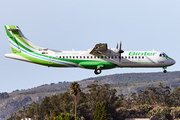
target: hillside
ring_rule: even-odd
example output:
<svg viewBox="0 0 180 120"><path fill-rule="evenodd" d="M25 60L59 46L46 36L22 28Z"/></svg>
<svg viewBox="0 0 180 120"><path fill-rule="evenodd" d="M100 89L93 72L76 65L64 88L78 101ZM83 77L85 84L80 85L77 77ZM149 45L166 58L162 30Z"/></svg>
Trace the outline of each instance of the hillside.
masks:
<svg viewBox="0 0 180 120"><path fill-rule="evenodd" d="M110 75L92 78L85 79L77 82L79 83L81 88L83 88L85 92L87 90L86 86L91 84L94 81L98 81L102 83L103 84L110 84L111 88L115 88L118 90L123 89L123 94L129 94L133 91L134 92L138 89L142 89L143 91L146 87L151 86L157 86L160 82L164 84L162 85L166 85L171 87L171 89L174 89L174 87L178 87L180 84L180 71L175 71L177 72L169 72L165 74L163 73L138 73L118 74ZM50 96L54 94L59 94L64 92L68 90L71 83L72 82L58 82L60 83L55 83L47 84L36 87L30 89L18 91L17 89L16 91L9 93L10 98L4 99L0 99L0 118L5 119L6 119L13 113L18 109L22 109L22 107L32 103L34 101L42 102L40 101L46 96ZM120 92L117 93L120 94Z"/></svg>

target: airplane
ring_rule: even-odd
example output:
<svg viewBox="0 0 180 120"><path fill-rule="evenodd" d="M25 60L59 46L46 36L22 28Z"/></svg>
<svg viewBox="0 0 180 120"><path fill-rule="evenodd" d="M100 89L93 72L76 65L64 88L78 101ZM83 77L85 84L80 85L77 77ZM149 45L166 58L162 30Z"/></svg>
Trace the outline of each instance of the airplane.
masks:
<svg viewBox="0 0 180 120"><path fill-rule="evenodd" d="M8 37L11 48L13 53L7 54L5 54L5 57L14 59L28 62L46 66L51 67L76 67L88 69L93 69L95 74L100 74L103 70L117 68L117 67L122 68L126 67L129 68L164 68L164 73L168 72L166 70L168 66L171 66L175 64L175 60L166 55L164 52L156 51L124 51L121 49L122 43L118 44L117 44L116 48L109 48L107 47L107 43L102 43L96 44L94 48L86 51L59 51L47 48L40 47L34 44L24 36L19 27L14 25L5 25L5 29ZM119 49L118 47L119 44Z"/></svg>

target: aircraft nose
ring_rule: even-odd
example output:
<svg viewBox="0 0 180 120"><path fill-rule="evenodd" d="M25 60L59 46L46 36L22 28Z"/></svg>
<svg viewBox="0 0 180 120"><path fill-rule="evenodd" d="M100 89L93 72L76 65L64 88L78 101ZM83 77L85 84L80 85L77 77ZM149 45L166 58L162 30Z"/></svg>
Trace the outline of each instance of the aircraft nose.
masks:
<svg viewBox="0 0 180 120"><path fill-rule="evenodd" d="M175 64L177 62L174 60L172 60L172 64Z"/></svg>
<svg viewBox="0 0 180 120"><path fill-rule="evenodd" d="M173 65L177 62L174 60L170 60L170 64Z"/></svg>
<svg viewBox="0 0 180 120"><path fill-rule="evenodd" d="M170 65L174 65L176 62L174 59L170 58L168 59L166 60L168 60Z"/></svg>

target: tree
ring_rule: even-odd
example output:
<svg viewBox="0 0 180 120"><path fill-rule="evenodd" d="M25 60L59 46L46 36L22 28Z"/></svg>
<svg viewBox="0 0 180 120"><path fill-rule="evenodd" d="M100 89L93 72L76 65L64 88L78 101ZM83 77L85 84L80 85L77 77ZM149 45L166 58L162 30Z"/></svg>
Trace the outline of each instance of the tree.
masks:
<svg viewBox="0 0 180 120"><path fill-rule="evenodd" d="M66 113L68 114L62 113L61 114L59 117L59 120L74 120L74 117L76 119L74 115L72 114Z"/></svg>
<svg viewBox="0 0 180 120"><path fill-rule="evenodd" d="M100 105L101 111L101 115L100 120L108 120L108 116L106 107L104 102L103 101Z"/></svg>
<svg viewBox="0 0 180 120"><path fill-rule="evenodd" d="M99 120L101 113L100 106L99 102L97 102L96 109L95 108L95 113L94 120Z"/></svg>
<svg viewBox="0 0 180 120"><path fill-rule="evenodd" d="M180 106L180 87L175 87L175 88L171 95L173 103L174 108L175 107Z"/></svg>
<svg viewBox="0 0 180 120"><path fill-rule="evenodd" d="M75 97L75 101L74 99L75 105L75 120L76 120L76 96L80 91L81 93L81 89L79 88L79 84L77 82L73 82L70 86L71 91L71 95L72 93Z"/></svg>
<svg viewBox="0 0 180 120"><path fill-rule="evenodd" d="M170 112L171 112L169 108L167 107L160 107L162 108L158 107L156 108L155 108L149 111L148 114L150 114L152 116L161 120L167 120L171 119Z"/></svg>
<svg viewBox="0 0 180 120"><path fill-rule="evenodd" d="M54 109L51 116L54 117L58 116L56 109L55 111Z"/></svg>
<svg viewBox="0 0 180 120"><path fill-rule="evenodd" d="M97 103L95 113L94 120L108 120L108 116L106 107L104 102L103 102L99 105L98 101Z"/></svg>
<svg viewBox="0 0 180 120"><path fill-rule="evenodd" d="M45 96L45 97L41 102L40 107L42 113L41 116L43 119L45 116L48 117L50 116L50 106L51 108L50 103L50 97Z"/></svg>

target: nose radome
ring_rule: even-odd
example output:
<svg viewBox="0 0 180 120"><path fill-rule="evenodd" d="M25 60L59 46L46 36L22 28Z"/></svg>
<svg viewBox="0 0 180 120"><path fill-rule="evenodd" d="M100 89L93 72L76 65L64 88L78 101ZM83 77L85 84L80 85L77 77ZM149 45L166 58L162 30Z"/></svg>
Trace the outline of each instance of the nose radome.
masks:
<svg viewBox="0 0 180 120"><path fill-rule="evenodd" d="M173 65L176 63L175 60L170 60L170 64Z"/></svg>
<svg viewBox="0 0 180 120"><path fill-rule="evenodd" d="M172 60L173 64L175 64L177 62L174 60Z"/></svg>

